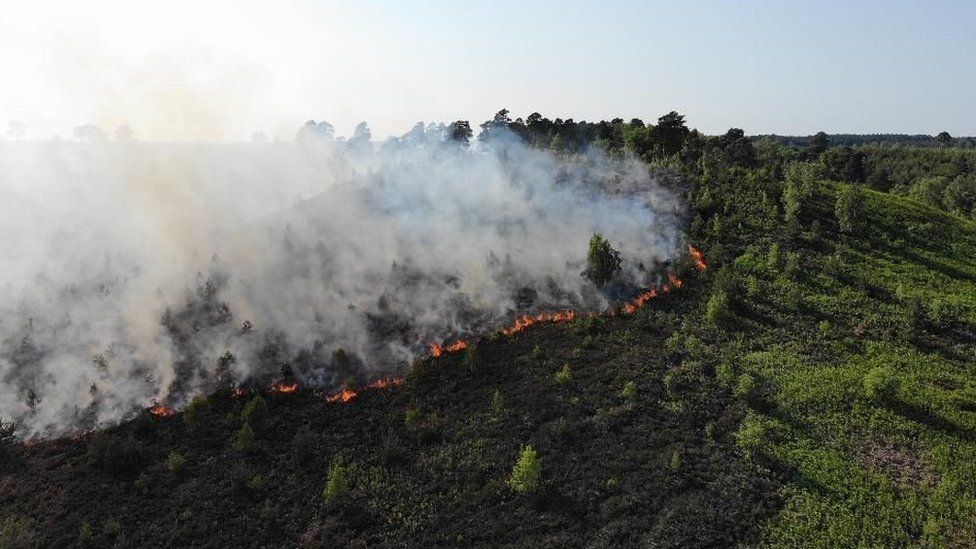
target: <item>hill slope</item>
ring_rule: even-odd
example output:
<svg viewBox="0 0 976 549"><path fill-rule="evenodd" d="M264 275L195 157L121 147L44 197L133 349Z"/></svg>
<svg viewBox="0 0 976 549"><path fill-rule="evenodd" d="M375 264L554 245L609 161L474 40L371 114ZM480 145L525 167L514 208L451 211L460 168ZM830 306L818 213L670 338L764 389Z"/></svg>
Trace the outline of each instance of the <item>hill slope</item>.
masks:
<svg viewBox="0 0 976 549"><path fill-rule="evenodd" d="M0 494L5 540L29 536L37 546L504 546L667 547L753 545L781 546L973 546L976 538L976 382L971 371L976 342L976 225L906 199L791 175L780 188L759 177L705 179L692 198L699 216L691 230L714 267L632 315L536 326L513 337L487 338L474 349L416 363L402 387L366 391L347 404L330 404L310 392L264 395L268 410L244 412L250 399L220 393L194 405L193 412L160 419L147 414L104 433L24 447L9 447ZM532 445L541 460L541 486L535 494L519 495L506 483L523 446ZM255 426L253 443L239 438L244 423ZM840 195L853 201L838 210Z"/></svg>

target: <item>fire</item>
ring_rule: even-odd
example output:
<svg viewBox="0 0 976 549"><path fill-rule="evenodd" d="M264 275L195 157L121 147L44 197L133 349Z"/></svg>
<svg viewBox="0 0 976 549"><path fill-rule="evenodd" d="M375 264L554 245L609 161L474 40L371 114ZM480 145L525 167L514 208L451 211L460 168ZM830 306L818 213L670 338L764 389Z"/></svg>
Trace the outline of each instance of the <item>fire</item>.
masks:
<svg viewBox="0 0 976 549"><path fill-rule="evenodd" d="M170 417L174 415L173 409L167 406L163 405L157 405L150 408L149 411L153 416L163 418Z"/></svg>
<svg viewBox="0 0 976 549"><path fill-rule="evenodd" d="M453 343L444 345L434 344L429 345L430 352L433 357L439 357L446 352L451 353L461 351L468 347L468 343L464 340L458 340Z"/></svg>
<svg viewBox="0 0 976 549"><path fill-rule="evenodd" d="M327 396L326 395L325 400L329 403L346 403L351 401L358 395L357 391L352 389L346 388L341 391Z"/></svg>
<svg viewBox="0 0 976 549"><path fill-rule="evenodd" d="M695 268L699 271L703 271L707 270L707 263L705 262L703 254L696 248L693 245L689 244L689 253L693 260L695 264Z"/></svg>
<svg viewBox="0 0 976 549"><path fill-rule="evenodd" d="M296 382L294 383L278 382L270 387L270 392L274 394L292 394L297 392L299 388L299 384Z"/></svg>
<svg viewBox="0 0 976 549"><path fill-rule="evenodd" d="M237 399L241 399L245 397L246 397L247 392L244 388L240 387L238 387L233 390L232 394L233 398Z"/></svg>
<svg viewBox="0 0 976 549"><path fill-rule="evenodd" d="M367 385L367 388L376 389L383 389L393 387L398 387L406 383L405 377L398 375L390 377L377 379L371 382Z"/></svg>
<svg viewBox="0 0 976 549"><path fill-rule="evenodd" d="M576 311L570 310L565 311L548 313L544 312L536 315L527 315L517 318L512 326L502 329L503 335L511 335L518 333L535 324L545 322L567 322L575 319L577 315Z"/></svg>

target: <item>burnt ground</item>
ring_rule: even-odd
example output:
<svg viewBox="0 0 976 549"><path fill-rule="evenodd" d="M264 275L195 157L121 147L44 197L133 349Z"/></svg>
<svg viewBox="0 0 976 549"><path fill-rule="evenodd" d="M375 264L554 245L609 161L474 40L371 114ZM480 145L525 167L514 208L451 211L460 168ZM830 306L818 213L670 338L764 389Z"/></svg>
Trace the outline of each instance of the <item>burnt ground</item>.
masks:
<svg viewBox="0 0 976 549"><path fill-rule="evenodd" d="M15 517L37 547L461 547L724 547L755 544L766 520L779 509L778 480L740 456L732 436L745 411L715 380L708 365L687 362L664 348L667 335L693 304L694 289L688 288L647 306L636 315L536 326L516 336L483 340L475 350L416 363L401 388L367 390L349 404L330 404L306 389L292 395L264 395L269 409L252 451L242 452L234 445L246 400L216 393L189 423L182 414L160 419L146 413L120 426L76 440L64 439L16 449L0 481L0 517ZM542 461L542 485L536 494L518 496L505 483L524 444L532 444ZM331 504L322 497L330 465L338 458L347 466L348 495ZM568 364L572 378L559 384L553 376ZM633 381L633 395L621 391Z"/></svg>

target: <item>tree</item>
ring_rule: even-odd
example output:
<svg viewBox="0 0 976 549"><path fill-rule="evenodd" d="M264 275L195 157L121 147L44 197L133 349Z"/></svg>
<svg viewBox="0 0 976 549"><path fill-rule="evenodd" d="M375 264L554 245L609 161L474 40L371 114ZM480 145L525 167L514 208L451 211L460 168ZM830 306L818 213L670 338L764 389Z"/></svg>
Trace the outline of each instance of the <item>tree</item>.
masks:
<svg viewBox="0 0 976 549"><path fill-rule="evenodd" d="M839 227L842 232L849 233L853 230L857 220L862 215L862 199L859 191L854 185L847 185L839 193L836 201L835 212Z"/></svg>
<svg viewBox="0 0 976 549"><path fill-rule="evenodd" d="M949 146L952 142L952 137L947 131L942 131L936 136L936 140L939 142L940 146L944 148Z"/></svg>
<svg viewBox="0 0 976 549"><path fill-rule="evenodd" d="M690 132L685 123L684 116L674 111L672 111L658 119L655 135L664 155L669 156L675 154L681 150L684 141Z"/></svg>
<svg viewBox="0 0 976 549"><path fill-rule="evenodd" d="M516 492L522 494L534 493L539 487L541 476L541 464L537 457L537 453L531 445L526 445L522 449L508 481L509 486Z"/></svg>
<svg viewBox="0 0 976 549"><path fill-rule="evenodd" d="M468 121L464 120L457 120L449 125L447 129L447 139L465 148L469 146L473 132Z"/></svg>
<svg viewBox="0 0 976 549"><path fill-rule="evenodd" d="M820 154L826 151L830 144L829 139L826 133L822 131L820 131L812 137L807 147L804 152L804 156L808 159L812 160L818 158Z"/></svg>
<svg viewBox="0 0 976 549"><path fill-rule="evenodd" d="M101 128L92 124L87 124L74 128L73 134L75 138L81 141L94 142L100 142L105 140L105 135Z"/></svg>
<svg viewBox="0 0 976 549"><path fill-rule="evenodd" d="M265 400L259 395L250 401L245 407L242 413L242 418L245 424L255 430L259 430L263 425L266 418L267 410L267 405Z"/></svg>
<svg viewBox="0 0 976 549"><path fill-rule="evenodd" d="M237 432L236 443L236 448L243 453L249 453L254 449L256 437L255 436L254 431L249 424L245 423Z"/></svg>
<svg viewBox="0 0 976 549"><path fill-rule="evenodd" d="M581 274L598 286L602 286L610 282L621 269L621 260L619 252L612 247L609 241L604 238L600 233L594 233L589 242L588 263L587 269Z"/></svg>

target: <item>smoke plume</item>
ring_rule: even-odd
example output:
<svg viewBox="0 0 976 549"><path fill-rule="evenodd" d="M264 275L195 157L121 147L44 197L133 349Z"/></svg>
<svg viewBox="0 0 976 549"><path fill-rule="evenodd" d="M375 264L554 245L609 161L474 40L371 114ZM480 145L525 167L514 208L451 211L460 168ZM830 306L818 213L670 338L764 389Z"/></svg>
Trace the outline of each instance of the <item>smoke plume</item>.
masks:
<svg viewBox="0 0 976 549"><path fill-rule="evenodd" d="M677 196L657 183L641 162L596 152L563 156L530 148L503 132L471 149L446 138L444 125L418 125L406 135L375 145L363 125L350 139L335 139L328 124L309 125L290 143L174 144L105 141L0 143L0 417L19 421L26 436L50 436L113 423L156 401L178 405L197 392L279 376L283 372L307 383L331 387L404 368L431 343L499 328L521 313L554 309L600 310L659 279L661 267L678 249ZM621 253L623 270L609 288L598 288L579 275L586 267L587 242L594 232L603 233Z"/></svg>

